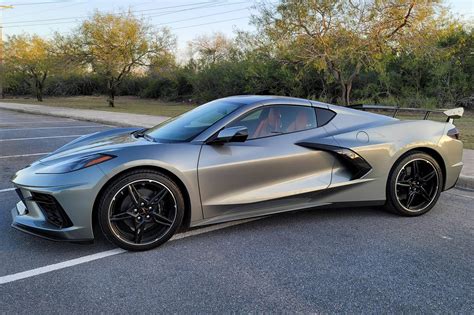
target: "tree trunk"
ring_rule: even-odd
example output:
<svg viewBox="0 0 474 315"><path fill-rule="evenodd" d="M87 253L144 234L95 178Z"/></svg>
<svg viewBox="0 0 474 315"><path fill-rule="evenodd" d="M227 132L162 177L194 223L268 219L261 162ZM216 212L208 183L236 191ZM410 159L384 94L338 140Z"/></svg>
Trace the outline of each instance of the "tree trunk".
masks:
<svg viewBox="0 0 474 315"><path fill-rule="evenodd" d="M341 92L341 100L344 106L349 106L351 103L350 94L351 96L352 86L352 81L342 81L340 82Z"/></svg>
<svg viewBox="0 0 474 315"><path fill-rule="evenodd" d="M39 102L42 102L43 100L43 85L40 81L36 81L35 85L36 97Z"/></svg>
<svg viewBox="0 0 474 315"><path fill-rule="evenodd" d="M107 84L108 96L107 102L108 102L109 107L115 107L114 105L115 91L115 87L112 81L113 80L108 80Z"/></svg>
<svg viewBox="0 0 474 315"><path fill-rule="evenodd" d="M358 61L352 73L348 78L344 78L342 71L338 70L334 64L330 59L326 58L326 63L329 69L332 73L335 79L339 82L341 89L341 99L342 103L346 106L350 105L350 96L352 88L352 84L355 79L359 74L362 67L362 62Z"/></svg>
<svg viewBox="0 0 474 315"><path fill-rule="evenodd" d="M352 81L348 82L346 82L345 93L344 100L344 104L345 106L349 106L351 103L350 96L352 88Z"/></svg>
<svg viewBox="0 0 474 315"><path fill-rule="evenodd" d="M346 100L346 94L347 96L346 88L346 84L344 82L340 82L341 90L341 101L344 106L346 106L347 105Z"/></svg>

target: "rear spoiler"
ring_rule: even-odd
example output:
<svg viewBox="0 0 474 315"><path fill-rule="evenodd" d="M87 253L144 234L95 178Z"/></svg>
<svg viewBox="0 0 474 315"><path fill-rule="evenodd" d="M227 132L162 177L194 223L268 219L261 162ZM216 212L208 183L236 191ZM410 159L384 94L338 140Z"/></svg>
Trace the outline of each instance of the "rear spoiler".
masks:
<svg viewBox="0 0 474 315"><path fill-rule="evenodd" d="M424 120L428 120L430 113L444 113L447 117L447 122L453 122L454 119L458 119L462 117L464 112L464 108L460 107L451 109L434 109L412 108L407 108L395 106L376 105L357 104L353 105L348 106L353 109L366 110L380 110L393 111L392 117L396 117L397 113L400 111L419 113L424 113Z"/></svg>

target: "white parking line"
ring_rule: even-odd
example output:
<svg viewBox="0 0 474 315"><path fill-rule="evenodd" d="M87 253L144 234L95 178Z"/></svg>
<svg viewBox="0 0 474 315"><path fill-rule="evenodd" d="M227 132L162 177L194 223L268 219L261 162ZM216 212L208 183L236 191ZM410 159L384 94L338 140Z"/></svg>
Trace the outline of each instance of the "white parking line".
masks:
<svg viewBox="0 0 474 315"><path fill-rule="evenodd" d="M18 273L0 277L0 285L3 284L27 278L46 273L57 270L62 269L84 263L107 257L114 255L120 254L126 252L125 250L121 249L115 249L85 256L79 258L66 261L34 269Z"/></svg>
<svg viewBox="0 0 474 315"><path fill-rule="evenodd" d="M24 121L0 120L0 125L4 124L8 125L15 124L28 124L32 123L36 124L47 123L59 123L64 122L64 123L72 121L75 121L71 119L66 119L68 120L59 120L41 121L32 120L28 121Z"/></svg>
<svg viewBox="0 0 474 315"><path fill-rule="evenodd" d="M4 139L0 139L0 142L14 141L31 140L51 139L58 138L73 138L82 136L84 134L80 134L80 135L54 136L36 137L26 138L22 138Z"/></svg>
<svg viewBox="0 0 474 315"><path fill-rule="evenodd" d="M0 193L5 192L7 192L15 190L15 188L9 188L5 189L2 189L1 188Z"/></svg>
<svg viewBox="0 0 474 315"><path fill-rule="evenodd" d="M101 252L54 264L49 265L13 274L0 277L0 285L8 283L54 271L66 268L104 258L124 253L127 250L119 249L110 250ZM195 230L175 235L170 241L181 239L188 237L206 233L217 230L223 229L228 227L242 224L261 219L261 218L256 218L224 223Z"/></svg>
<svg viewBox="0 0 474 315"><path fill-rule="evenodd" d="M74 119L66 118L60 120L59 119L51 120L42 120L38 121L37 119L23 120L17 121L14 119L0 119L0 124L27 124L31 123L40 124L47 124L52 123L65 122L74 121Z"/></svg>
<svg viewBox="0 0 474 315"><path fill-rule="evenodd" d="M82 126L73 126L53 127L43 127L23 128L6 128L0 129L0 133L2 131L19 131L26 130L53 129L65 129L84 128L99 128L108 127L104 125L84 125Z"/></svg>
<svg viewBox="0 0 474 315"><path fill-rule="evenodd" d="M37 156L42 155L46 155L50 153L51 152L46 152L48 153L36 153L28 154L14 155L4 156L0 156L0 159L17 158L20 157Z"/></svg>

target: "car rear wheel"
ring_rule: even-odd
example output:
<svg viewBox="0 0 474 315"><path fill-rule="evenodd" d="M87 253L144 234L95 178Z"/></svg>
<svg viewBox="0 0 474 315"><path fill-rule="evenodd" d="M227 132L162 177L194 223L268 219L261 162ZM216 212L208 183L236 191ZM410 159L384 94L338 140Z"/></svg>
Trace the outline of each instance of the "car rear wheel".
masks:
<svg viewBox="0 0 474 315"><path fill-rule="evenodd" d="M400 160L390 174L387 186L387 209L398 214L408 216L415 216L423 214L429 211L436 203L442 190L443 176L440 166L434 158L427 154L422 152L412 152Z"/></svg>
<svg viewBox="0 0 474 315"><path fill-rule="evenodd" d="M127 250L140 251L154 248L164 243L171 238L181 224L184 213L184 200L181 192L177 185L168 177L159 172L147 170L136 170L121 176L112 182L104 192L99 202L98 214L100 227L107 239L118 246Z"/></svg>

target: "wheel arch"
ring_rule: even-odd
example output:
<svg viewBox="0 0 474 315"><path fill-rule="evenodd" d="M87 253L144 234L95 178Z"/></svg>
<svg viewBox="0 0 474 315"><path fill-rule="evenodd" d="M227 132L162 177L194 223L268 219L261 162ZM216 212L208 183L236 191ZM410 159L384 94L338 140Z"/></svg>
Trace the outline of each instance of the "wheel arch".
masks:
<svg viewBox="0 0 474 315"><path fill-rule="evenodd" d="M95 199L92 214L92 222L93 228L98 227L98 205L101 198L104 192L111 182L120 176L126 173L137 170L150 170L157 171L167 176L174 181L182 193L184 198L185 206L185 211L181 228L185 228L189 227L191 219L191 203L189 193L185 185L180 178L170 171L164 168L156 166L147 165L145 166L137 166L126 169L116 174L105 182L105 183L101 188Z"/></svg>
<svg viewBox="0 0 474 315"><path fill-rule="evenodd" d="M405 152L400 156L399 156L393 164L390 170L389 175L387 178L387 186L391 175L397 164L400 161L408 155L413 153L416 152L421 152L427 154L436 160L440 167L442 172L442 180L443 178L442 186L444 191L446 179L446 165L440 153L434 149L429 147L414 147Z"/></svg>

